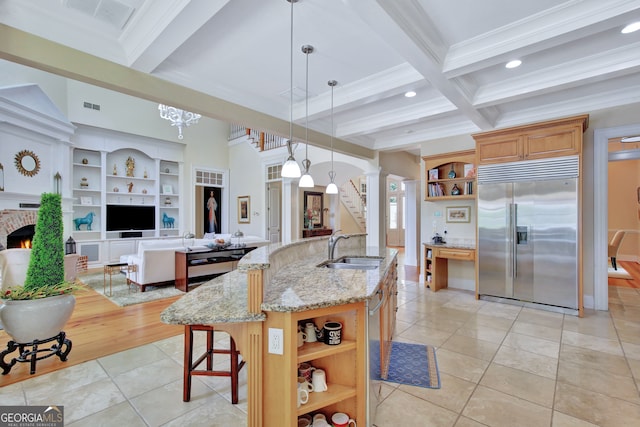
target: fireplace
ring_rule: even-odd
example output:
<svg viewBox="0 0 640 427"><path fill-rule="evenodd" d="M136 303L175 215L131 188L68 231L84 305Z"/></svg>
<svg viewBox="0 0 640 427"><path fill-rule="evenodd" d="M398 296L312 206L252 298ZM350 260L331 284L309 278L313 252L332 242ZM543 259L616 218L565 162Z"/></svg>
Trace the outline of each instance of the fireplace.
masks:
<svg viewBox="0 0 640 427"><path fill-rule="evenodd" d="M14 231L7 236L7 242L6 249L15 248L31 248L33 238L35 231L35 225L30 224L20 228Z"/></svg>
<svg viewBox="0 0 640 427"><path fill-rule="evenodd" d="M12 234L17 233L20 239L31 230L30 240L32 239L37 217L37 210L19 209L8 209L0 211L0 248L17 247L21 247L19 242L17 246L13 243L9 247L9 241L13 241L13 237L9 238ZM26 233L23 229L27 229Z"/></svg>

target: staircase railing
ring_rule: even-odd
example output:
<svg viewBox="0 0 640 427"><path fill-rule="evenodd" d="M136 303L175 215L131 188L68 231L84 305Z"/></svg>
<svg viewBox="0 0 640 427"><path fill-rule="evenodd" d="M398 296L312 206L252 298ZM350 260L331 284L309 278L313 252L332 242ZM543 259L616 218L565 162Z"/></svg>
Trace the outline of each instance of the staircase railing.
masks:
<svg viewBox="0 0 640 427"><path fill-rule="evenodd" d="M287 139L281 136L266 132L248 128L240 125L230 125L229 140L245 137L247 137L259 151L266 151L275 149L286 146Z"/></svg>
<svg viewBox="0 0 640 427"><path fill-rule="evenodd" d="M362 232L366 231L366 196L361 193L358 188L352 180L351 180L341 186L340 196L343 204L359 226Z"/></svg>

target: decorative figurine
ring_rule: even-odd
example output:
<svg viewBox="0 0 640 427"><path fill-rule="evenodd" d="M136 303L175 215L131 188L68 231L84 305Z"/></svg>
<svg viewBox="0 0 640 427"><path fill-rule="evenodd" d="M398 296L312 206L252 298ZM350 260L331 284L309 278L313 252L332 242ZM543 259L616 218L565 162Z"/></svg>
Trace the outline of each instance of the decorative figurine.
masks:
<svg viewBox="0 0 640 427"><path fill-rule="evenodd" d="M88 160L87 158L83 158L81 162L85 165L88 164Z"/></svg>
<svg viewBox="0 0 640 427"><path fill-rule="evenodd" d="M131 193L133 189L133 184L134 186L133 182L130 182L127 184L128 188L128 192Z"/></svg>
<svg viewBox="0 0 640 427"><path fill-rule="evenodd" d="M113 170L113 174L115 177L118 173L117 172L117 166L114 162Z"/></svg>
<svg viewBox="0 0 640 427"><path fill-rule="evenodd" d="M171 217L168 216L165 211L162 218L164 228L174 228L175 218Z"/></svg>
<svg viewBox="0 0 640 427"><path fill-rule="evenodd" d="M143 195L144 194L147 194L147 189L146 188L142 190Z"/></svg>
<svg viewBox="0 0 640 427"><path fill-rule="evenodd" d="M80 184L81 188L87 188L89 185L88 181L86 177L82 177L81 180Z"/></svg>
<svg viewBox="0 0 640 427"><path fill-rule="evenodd" d="M79 231L82 224L86 224L86 230L91 232L91 228L93 220L95 213L93 212L89 212L85 217L81 217L77 218L74 219L75 229L77 231Z"/></svg>
<svg viewBox="0 0 640 427"><path fill-rule="evenodd" d="M135 176L134 175L135 164L135 160L130 156L129 156L126 161L126 176L131 177Z"/></svg>

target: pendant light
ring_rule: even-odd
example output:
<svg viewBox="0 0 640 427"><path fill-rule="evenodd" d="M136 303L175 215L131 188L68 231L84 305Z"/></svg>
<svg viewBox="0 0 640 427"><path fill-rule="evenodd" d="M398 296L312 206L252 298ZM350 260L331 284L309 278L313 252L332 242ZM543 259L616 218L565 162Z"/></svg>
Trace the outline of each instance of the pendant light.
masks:
<svg viewBox="0 0 640 427"><path fill-rule="evenodd" d="M334 181L336 175L333 168L333 148L334 120L334 114L333 110L334 106L334 88L337 84L337 81L333 80L329 80L328 84L331 88L331 169L329 173L330 181L329 185L327 185L326 190L326 194L338 194L338 190L337 186Z"/></svg>
<svg viewBox="0 0 640 427"><path fill-rule="evenodd" d="M283 166L281 172L281 176L287 178L299 178L301 174L300 168L293 155L293 150L292 146L293 140L293 4L299 0L285 0L291 3L291 11L290 38L291 42L290 49L290 132L289 139L287 142L288 157Z"/></svg>
<svg viewBox="0 0 640 427"><path fill-rule="evenodd" d="M306 110L305 133L305 158L302 162L304 172L299 182L299 187L306 188L314 188L314 182L309 170L311 163L308 158L308 104L309 92L308 88L309 72L309 56L314 50L313 46L309 45L302 45L302 51L306 56Z"/></svg>

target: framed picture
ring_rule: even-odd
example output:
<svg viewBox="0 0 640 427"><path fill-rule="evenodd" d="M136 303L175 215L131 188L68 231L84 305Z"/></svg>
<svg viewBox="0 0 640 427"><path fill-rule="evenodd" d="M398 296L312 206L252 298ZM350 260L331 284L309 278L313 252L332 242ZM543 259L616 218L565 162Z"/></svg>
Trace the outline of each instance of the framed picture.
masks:
<svg viewBox="0 0 640 427"><path fill-rule="evenodd" d="M458 206L456 207L446 207L446 222L451 223L466 223L470 222L470 206Z"/></svg>
<svg viewBox="0 0 640 427"><path fill-rule="evenodd" d="M250 223L250 196L240 196L237 198L238 202L238 223Z"/></svg>
<svg viewBox="0 0 640 427"><path fill-rule="evenodd" d="M92 205L92 197L90 197L84 196L80 198L80 201L81 205Z"/></svg>
<svg viewBox="0 0 640 427"><path fill-rule="evenodd" d="M222 189L219 187L210 187L204 186L202 190L201 196L198 196L200 201L198 207L202 206L203 222L203 233L221 233L222 218L221 214L222 210Z"/></svg>
<svg viewBox="0 0 640 427"><path fill-rule="evenodd" d="M167 184L163 185L162 186L162 193L165 194L173 194L172 190L172 186L170 185L165 185Z"/></svg>
<svg viewBox="0 0 640 427"><path fill-rule="evenodd" d="M429 180L438 180L439 177L437 176L439 175L437 167L429 170Z"/></svg>
<svg viewBox="0 0 640 427"><path fill-rule="evenodd" d="M305 228L323 228L323 193L319 192L314 192L304 191L304 220Z"/></svg>

